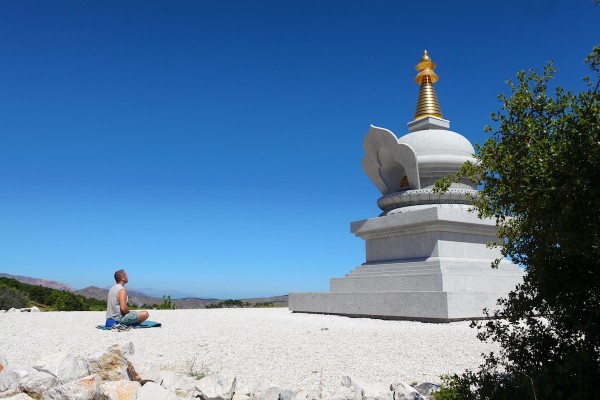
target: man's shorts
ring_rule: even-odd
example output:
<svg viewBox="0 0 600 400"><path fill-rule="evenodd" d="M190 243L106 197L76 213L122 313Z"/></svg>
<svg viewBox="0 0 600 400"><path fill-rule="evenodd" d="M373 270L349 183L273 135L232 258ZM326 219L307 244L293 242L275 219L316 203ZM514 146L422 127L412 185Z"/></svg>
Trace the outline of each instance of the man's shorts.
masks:
<svg viewBox="0 0 600 400"><path fill-rule="evenodd" d="M138 322L138 312L136 311L130 311L129 313L123 316L119 316L115 317L115 320L119 323L123 324L128 325L134 324Z"/></svg>

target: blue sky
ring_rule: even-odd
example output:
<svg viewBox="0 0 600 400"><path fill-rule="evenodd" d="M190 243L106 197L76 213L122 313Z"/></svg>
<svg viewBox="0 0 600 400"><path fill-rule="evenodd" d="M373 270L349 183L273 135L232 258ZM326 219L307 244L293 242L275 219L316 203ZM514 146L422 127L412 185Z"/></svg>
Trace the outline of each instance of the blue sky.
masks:
<svg viewBox="0 0 600 400"><path fill-rule="evenodd" d="M364 261L364 243L349 232L349 222L378 216L378 191L361 170L362 142L370 124L385 127L402 136L413 117L418 91L414 68L426 48L438 67L436 89L444 117L451 121L451 128L474 142L484 141L483 127L499 106L496 97L519 69L539 68L552 58L559 70L555 83L580 91L589 69L581 62L600 38L600 8L591 1L430 1L426 2L376 1L16 1L0 1L0 271L61 281L76 287L111 285L114 270L126 268L131 286L181 290L201 296L222 298L279 295L294 291L327 291L330 277L342 276Z"/></svg>

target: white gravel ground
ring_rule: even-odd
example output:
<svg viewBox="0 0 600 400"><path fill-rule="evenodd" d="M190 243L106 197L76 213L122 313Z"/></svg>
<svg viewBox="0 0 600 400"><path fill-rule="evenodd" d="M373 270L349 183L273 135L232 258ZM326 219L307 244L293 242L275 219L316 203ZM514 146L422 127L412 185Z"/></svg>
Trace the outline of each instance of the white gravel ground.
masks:
<svg viewBox="0 0 600 400"><path fill-rule="evenodd" d="M95 325L104 323L104 312L0 313L0 355L5 356L11 365L28 366L41 357L60 351L69 352L81 358L102 351L114 343L130 341L134 343L136 353L166 369L184 373L205 368L212 372L227 369L235 372L242 386L251 388L263 380L268 380L274 385L291 389L322 390L325 396L338 387L344 374L385 383L423 381L439 382L440 375L477 367L482 362L481 353L493 350L493 345L482 343L476 338L476 330L469 328L469 322L458 322L443 324L347 318L336 316L291 313L287 308L273 309L214 309L151 311L150 319L164 323L162 328L141 329L120 333L95 329Z"/></svg>

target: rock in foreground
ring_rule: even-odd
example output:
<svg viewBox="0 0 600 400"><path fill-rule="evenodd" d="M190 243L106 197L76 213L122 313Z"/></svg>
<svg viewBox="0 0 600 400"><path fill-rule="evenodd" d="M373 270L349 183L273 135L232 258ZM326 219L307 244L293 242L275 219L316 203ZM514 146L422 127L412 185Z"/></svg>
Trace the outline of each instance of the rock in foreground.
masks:
<svg viewBox="0 0 600 400"><path fill-rule="evenodd" d="M12 400L24 400L33 398L47 400L181 400L189 399L216 400L322 400L321 394L303 390L295 391L274 386L264 381L256 385L254 389L237 388L237 378L234 372L224 371L206 376L198 380L188 376L169 371L161 371L155 366L134 355L134 347L132 341L125 344L113 344L106 351L80 359L70 354L59 352L40 359L31 367L22 369L11 366L0 354L0 398L8 398ZM392 385L362 380L344 376L340 387L327 396L325 400L416 400L427 399L436 385L425 383L414 386L401 382Z"/></svg>

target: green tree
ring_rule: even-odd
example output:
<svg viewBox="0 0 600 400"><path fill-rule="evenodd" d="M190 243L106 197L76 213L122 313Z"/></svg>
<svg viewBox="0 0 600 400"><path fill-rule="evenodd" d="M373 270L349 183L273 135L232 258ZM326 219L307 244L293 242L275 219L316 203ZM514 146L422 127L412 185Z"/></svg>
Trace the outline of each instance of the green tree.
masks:
<svg viewBox="0 0 600 400"><path fill-rule="evenodd" d="M30 290L29 291L29 296L31 300L35 302L42 303L44 302L44 298L50 294L52 289L44 287L38 285L36 286L32 286Z"/></svg>
<svg viewBox="0 0 600 400"><path fill-rule="evenodd" d="M500 95L501 111L492 115L493 127L485 127L492 136L481 146L476 146L476 164L467 163L456 176L438 183L436 188L443 190L452 181L466 175L482 186L480 198L474 199L474 206L480 216L494 218L498 223L502 255L525 267L526 275L522 284L505 299L499 300L500 310L493 314L493 319L475 324L479 327L478 337L482 340L491 340L500 344L500 351L487 355L481 369L446 378L447 387L436 398L452 398L451 394L460 393L460 398L495 399L524 398L551 399L572 398L585 399L598 398L598 383L600 379L600 112L599 97L600 71L600 46L596 46L586 60L595 76L585 79L588 89L576 94L557 87L552 95L548 87L555 70L550 62L541 75L532 70L518 73L516 82L509 81L511 97Z"/></svg>
<svg viewBox="0 0 600 400"><path fill-rule="evenodd" d="M14 289L26 296L32 303L44 306L49 306L56 310L63 311L102 310L106 310L106 301L88 298L65 291L34 285L26 284L10 278L0 277L0 286L6 286Z"/></svg>
<svg viewBox="0 0 600 400"><path fill-rule="evenodd" d="M72 293L61 291L59 291L56 296L53 305L54 310L59 311L84 311L89 310L89 306L84 303L83 297L74 295Z"/></svg>
<svg viewBox="0 0 600 400"><path fill-rule="evenodd" d="M162 303L158 304L157 308L163 310L171 310L176 308L176 304L171 300L171 296L169 295L163 295L163 299Z"/></svg>
<svg viewBox="0 0 600 400"><path fill-rule="evenodd" d="M22 308L27 306L28 299L26 294L12 287L0 285L0 310L7 310L11 308Z"/></svg>

